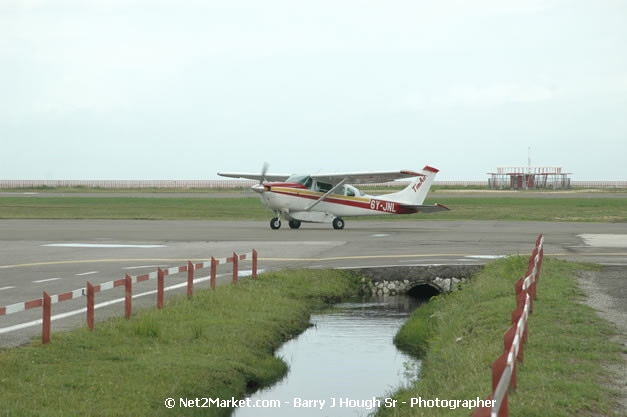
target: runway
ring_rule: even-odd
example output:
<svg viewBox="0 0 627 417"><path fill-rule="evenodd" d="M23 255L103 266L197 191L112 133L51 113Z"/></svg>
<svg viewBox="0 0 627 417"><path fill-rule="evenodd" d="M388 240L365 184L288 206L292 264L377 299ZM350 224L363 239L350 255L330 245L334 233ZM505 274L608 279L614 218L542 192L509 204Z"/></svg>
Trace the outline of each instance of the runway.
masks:
<svg viewBox="0 0 627 417"><path fill-rule="evenodd" d="M338 231L325 224L305 224L298 230L283 228L277 231L271 230L267 222L193 221L33 220L0 220L0 306L41 298L44 289L51 295L83 288L88 279L93 285L122 278L125 274L138 275L153 271L158 267L172 267L186 264L187 260L198 261L248 252L254 248L259 252L260 267L265 270L306 267L312 268L362 267L388 265L450 264L456 263L478 264L506 255L529 255L539 232L545 235L545 255L580 261L627 266L627 242L621 235L627 235L627 224L472 221L349 221L344 230ZM0 317L0 347L23 344L41 331L39 325L13 331L2 330L41 318L41 308ZM155 281L149 281L134 288L134 294L147 293L136 300L134 307L154 305L156 296L150 293L157 287ZM53 322L53 339L55 331L84 325L84 314L77 314ZM53 305L53 315L75 311L85 306L85 297ZM117 303L97 311L97 320L121 314L124 305ZM97 294L96 303L113 301L124 296L121 288ZM220 281L230 281L231 265L219 267ZM186 274L166 278L166 287L185 282ZM241 261L240 270L250 270L250 262ZM609 235L615 238L591 238L587 236ZM208 270L198 271L198 277L208 276ZM167 294L184 292L184 288L171 290ZM209 283L205 282L197 286L206 287Z"/></svg>

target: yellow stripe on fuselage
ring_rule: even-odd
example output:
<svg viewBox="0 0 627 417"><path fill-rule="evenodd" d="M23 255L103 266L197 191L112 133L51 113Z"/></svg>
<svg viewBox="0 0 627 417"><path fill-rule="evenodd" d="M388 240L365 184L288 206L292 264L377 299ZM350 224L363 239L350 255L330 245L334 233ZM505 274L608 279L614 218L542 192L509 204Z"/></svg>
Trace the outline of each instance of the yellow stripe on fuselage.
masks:
<svg viewBox="0 0 627 417"><path fill-rule="evenodd" d="M289 188L281 187L271 187L271 192L274 191L289 193L295 196L303 195L316 197L318 198L324 195L324 193L311 191L302 189ZM332 194L327 197L329 198L342 199L346 200L363 202L367 203L370 202L370 199L359 197L344 196L342 195Z"/></svg>

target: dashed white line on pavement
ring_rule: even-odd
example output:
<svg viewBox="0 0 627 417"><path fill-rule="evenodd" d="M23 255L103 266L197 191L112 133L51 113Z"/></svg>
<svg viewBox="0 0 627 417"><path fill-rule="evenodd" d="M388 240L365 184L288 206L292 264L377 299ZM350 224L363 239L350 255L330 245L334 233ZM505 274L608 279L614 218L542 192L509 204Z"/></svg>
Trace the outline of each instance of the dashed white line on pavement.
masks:
<svg viewBox="0 0 627 417"><path fill-rule="evenodd" d="M157 248L166 247L166 245L144 244L107 244L85 243L54 243L50 244L45 244L41 246L50 247L60 247L83 248Z"/></svg>
<svg viewBox="0 0 627 417"><path fill-rule="evenodd" d="M98 273L100 271L89 271L91 272L87 272L76 274L74 275L78 276L82 276L91 275Z"/></svg>
<svg viewBox="0 0 627 417"><path fill-rule="evenodd" d="M53 281L62 279L60 278L48 278L50 279L46 279L33 281L33 283L41 283Z"/></svg>
<svg viewBox="0 0 627 417"><path fill-rule="evenodd" d="M0 287L0 291L5 290L16 288L13 286L7 286L5 287Z"/></svg>
<svg viewBox="0 0 627 417"><path fill-rule="evenodd" d="M466 258L481 259L497 259L504 258L507 256L505 255L474 255L470 256L466 256Z"/></svg>

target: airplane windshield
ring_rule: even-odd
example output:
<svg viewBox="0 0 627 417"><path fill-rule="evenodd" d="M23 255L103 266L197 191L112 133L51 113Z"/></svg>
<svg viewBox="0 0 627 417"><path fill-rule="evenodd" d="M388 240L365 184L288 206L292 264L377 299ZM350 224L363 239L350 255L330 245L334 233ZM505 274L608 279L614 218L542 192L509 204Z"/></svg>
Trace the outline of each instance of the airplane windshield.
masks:
<svg viewBox="0 0 627 417"><path fill-rule="evenodd" d="M310 176L306 175L291 175L286 181L286 182L293 183L299 183L303 185L309 189L312 184L312 180Z"/></svg>
<svg viewBox="0 0 627 417"><path fill-rule="evenodd" d="M360 197L365 195L362 191L353 186L348 185L348 186L344 187L346 188L346 192L345 195L350 196L360 196Z"/></svg>

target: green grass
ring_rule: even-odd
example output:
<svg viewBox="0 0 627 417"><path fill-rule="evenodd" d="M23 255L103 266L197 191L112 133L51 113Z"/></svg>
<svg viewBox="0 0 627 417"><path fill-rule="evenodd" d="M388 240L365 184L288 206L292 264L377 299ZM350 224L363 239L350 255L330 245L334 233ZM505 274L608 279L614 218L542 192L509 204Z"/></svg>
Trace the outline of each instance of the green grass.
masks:
<svg viewBox="0 0 627 417"><path fill-rule="evenodd" d="M580 270L592 267L545 258L533 312L529 320L529 338L524 347L524 362L518 365L517 392L509 395L509 415L526 417L597 416L618 416L616 409L617 394L605 386L609 378L605 365L615 365L621 362L619 355L622 349L618 344L608 341L615 331L608 323L597 316L591 308L581 303L583 294L579 289L574 278ZM419 380L415 386L397 393L396 399L408 402L410 398L459 400L484 399L491 391L491 365L503 351L503 333L510 327L510 313L515 308L514 282L526 268L526 257L513 257L490 264L458 292L444 296L438 296L415 312L399 332L395 340L401 348L424 357ZM467 416L472 413L467 409L410 408L404 406L380 410L379 416Z"/></svg>
<svg viewBox="0 0 627 417"><path fill-rule="evenodd" d="M0 197L0 219L146 219L155 220L170 219L193 220L268 220L273 214L264 208L258 198L185 198L181 197L165 198L119 197L65 197L61 196L39 197ZM511 197L495 198L439 198L433 195L424 204L442 203L452 210L440 213L396 216L380 216L360 219L411 220L507 220L595 222L627 222L627 200L620 198L518 198Z"/></svg>
<svg viewBox="0 0 627 417"><path fill-rule="evenodd" d="M445 198L437 199L435 195L424 203L431 204L438 202L450 208L449 212L434 213L420 216L423 218L461 220L496 220L529 221L585 222L627 222L627 200L620 198L518 198L513 197L491 198Z"/></svg>
<svg viewBox="0 0 627 417"><path fill-rule="evenodd" d="M227 416L231 410L211 408L175 408L168 410L164 405L165 398L201 398L205 397L238 398L253 389L271 384L287 372L286 364L273 356L273 352L285 341L308 327L310 311L326 303L356 294L359 282L349 274L337 271L299 270L262 274L257 281L245 280L236 285L218 287L216 291L198 291L191 300L176 298L167 302L163 310L147 310L134 315L130 321L120 318L97 324L93 332L83 329L67 332L52 332L51 344L43 346L37 341L28 346L0 351L0 416Z"/></svg>
<svg viewBox="0 0 627 417"><path fill-rule="evenodd" d="M269 212L265 211L258 198L218 198L214 199L194 198L152 198L130 197L44 197L40 198L18 197L0 197L0 218L11 219L127 219L160 220L172 219L193 220L230 220L243 219L264 220L269 218Z"/></svg>
<svg viewBox="0 0 627 417"><path fill-rule="evenodd" d="M249 192L250 188L248 186L244 187L220 188L170 188L156 187L134 188L113 188L93 187L81 186L53 187L42 185L43 186L27 187L5 188L0 188L0 192L17 193L31 192L60 193L92 193L96 194L103 193L165 193L169 194L176 193L223 193L228 192L230 193Z"/></svg>

